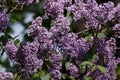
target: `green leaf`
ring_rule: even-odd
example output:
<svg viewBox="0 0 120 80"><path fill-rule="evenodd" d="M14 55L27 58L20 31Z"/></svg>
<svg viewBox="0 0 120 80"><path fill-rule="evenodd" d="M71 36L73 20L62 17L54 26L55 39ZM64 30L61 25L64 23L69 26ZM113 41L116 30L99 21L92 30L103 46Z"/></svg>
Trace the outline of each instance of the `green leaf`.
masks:
<svg viewBox="0 0 120 80"><path fill-rule="evenodd" d="M106 73L106 71L105 67L101 66L102 65L97 65L97 67L102 73Z"/></svg>
<svg viewBox="0 0 120 80"><path fill-rule="evenodd" d="M45 71L40 71L39 74L40 76L38 77L42 80L50 80L50 75Z"/></svg>
<svg viewBox="0 0 120 80"><path fill-rule="evenodd" d="M88 61L83 61L79 66L81 72L84 73L86 71L86 67L89 66L93 67L94 66L95 66L92 62Z"/></svg>
<svg viewBox="0 0 120 80"><path fill-rule="evenodd" d="M17 80L18 74L19 73L15 73L13 77L13 80Z"/></svg>
<svg viewBox="0 0 120 80"><path fill-rule="evenodd" d="M81 72L84 73L86 70L86 66L93 66L94 64L92 62L88 61L83 61L79 66Z"/></svg>
<svg viewBox="0 0 120 80"><path fill-rule="evenodd" d="M117 66L116 71L117 77L119 75L120 77L120 66Z"/></svg>
<svg viewBox="0 0 120 80"><path fill-rule="evenodd" d="M31 76L31 80L38 80L39 78L39 74L38 73L34 73L32 77Z"/></svg>
<svg viewBox="0 0 120 80"><path fill-rule="evenodd" d="M65 65L66 70L68 70L67 67L68 64L70 64L70 62L66 62Z"/></svg>
<svg viewBox="0 0 120 80"><path fill-rule="evenodd" d="M62 79L64 80L69 77L67 74L62 74Z"/></svg>
<svg viewBox="0 0 120 80"><path fill-rule="evenodd" d="M93 63L89 61L84 61L79 65L86 65L93 66Z"/></svg>
<svg viewBox="0 0 120 80"><path fill-rule="evenodd" d="M82 73L84 73L86 70L86 65L79 65L80 71Z"/></svg>
<svg viewBox="0 0 120 80"><path fill-rule="evenodd" d="M18 46L19 46L20 40L18 39L17 38L14 42L15 45Z"/></svg>
<svg viewBox="0 0 120 80"><path fill-rule="evenodd" d="M105 33L101 32L102 33L98 33L98 37L99 39L104 38L106 37Z"/></svg>
<svg viewBox="0 0 120 80"><path fill-rule="evenodd" d="M91 77L86 76L85 75L84 80L95 80Z"/></svg>

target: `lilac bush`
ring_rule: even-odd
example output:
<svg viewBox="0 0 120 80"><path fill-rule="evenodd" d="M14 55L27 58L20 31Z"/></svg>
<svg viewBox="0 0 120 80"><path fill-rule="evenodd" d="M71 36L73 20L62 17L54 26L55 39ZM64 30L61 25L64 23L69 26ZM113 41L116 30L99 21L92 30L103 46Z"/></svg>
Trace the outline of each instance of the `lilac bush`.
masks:
<svg viewBox="0 0 120 80"><path fill-rule="evenodd" d="M5 47L5 51L8 57L18 68L19 73L24 77L20 79L29 80L33 79L32 78L35 74L39 74L40 75L36 78L39 80L39 79L46 80L85 80L115 80L117 79L116 68L119 66L120 60L119 56L116 56L117 50L119 46L118 46L117 42L120 38L120 26L119 19L120 11L119 9L120 5L119 3L116 7L113 2L109 1L102 4L98 4L95 0L86 0L88 1L80 0L45 0L44 3L43 8L45 13L43 16L39 16L34 19L28 29L27 35L32 38L32 41L26 41L24 40L17 45L16 46L14 38L9 39L6 43ZM8 23L8 18L7 14L1 13L0 14L0 31L4 32L7 27ZM8 74L6 73L8 72L2 72L4 73L0 73L0 79L5 80L11 80L12 78L11 76L15 77L15 73L12 75L12 73ZM24 5L25 4L29 5L33 3L37 3L40 1L38 0L17 0L17 3L20 4ZM76 23L80 23L81 28L87 27L86 28L86 30L76 30L80 32L77 32L73 30L72 29L72 22ZM49 19L52 21L50 25L52 27L48 28L44 27L43 23L45 19ZM114 23L113 27L112 25L109 26L109 22ZM45 74L41 74L43 70ZM73 27L79 27L77 26L73 25L75 26ZM6 77L10 76L9 78L9 79Z"/></svg>

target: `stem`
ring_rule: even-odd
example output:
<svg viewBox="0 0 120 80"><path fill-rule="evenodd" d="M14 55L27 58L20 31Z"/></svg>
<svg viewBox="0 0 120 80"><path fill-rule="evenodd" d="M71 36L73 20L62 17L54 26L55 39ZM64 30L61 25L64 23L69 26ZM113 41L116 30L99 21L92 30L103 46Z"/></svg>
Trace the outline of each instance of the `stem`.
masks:
<svg viewBox="0 0 120 80"><path fill-rule="evenodd" d="M10 13L16 9L17 9L18 5L18 4L13 8L7 13Z"/></svg>
<svg viewBox="0 0 120 80"><path fill-rule="evenodd" d="M85 32L89 30L90 29L86 29L77 33L75 34L80 34Z"/></svg>
<svg viewBox="0 0 120 80"><path fill-rule="evenodd" d="M120 50L120 47L115 48L118 49Z"/></svg>

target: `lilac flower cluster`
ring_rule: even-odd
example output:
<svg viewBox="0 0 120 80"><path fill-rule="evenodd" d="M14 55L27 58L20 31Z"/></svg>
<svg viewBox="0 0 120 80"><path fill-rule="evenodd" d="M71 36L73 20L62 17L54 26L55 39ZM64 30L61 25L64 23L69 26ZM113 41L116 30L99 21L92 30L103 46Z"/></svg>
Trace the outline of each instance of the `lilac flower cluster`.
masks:
<svg viewBox="0 0 120 80"><path fill-rule="evenodd" d="M67 8L68 11L72 12L74 16L74 20L76 21L80 20L78 21L83 21L84 19L84 24L83 22L84 26L86 26L91 28L95 28L95 29L100 26L100 25L105 23L109 21L108 13L109 15L110 13L113 9L114 7L114 3L109 1L109 2L102 4L98 5L96 1L94 0L87 0L85 4L82 0L75 0L75 4L72 5Z"/></svg>
<svg viewBox="0 0 120 80"><path fill-rule="evenodd" d="M9 40L6 44L6 52L9 58L13 61L15 60L16 53L18 49L14 44L13 40Z"/></svg>
<svg viewBox="0 0 120 80"><path fill-rule="evenodd" d="M42 26L42 19L41 17L37 17L32 23L29 28L29 30L28 35L34 37L35 39L34 41L30 43L28 42L23 42L21 43L19 48L17 48L14 44L12 40L9 40L6 45L6 52L10 59L16 62L16 63L24 74L26 75L26 78L29 78L29 74L31 74L37 71L37 69L42 67L43 61L42 59L47 59L45 57L47 56L42 56L41 58L42 53L44 55L46 54L47 55L49 54L50 62L52 63L50 70L50 74L53 79L61 79L62 60L62 56L65 54L65 55L70 55L71 58L74 58L80 56L85 53L89 49L89 45L87 43L84 38L80 38L79 40L78 36L74 33L71 33L69 28L70 22L68 18L62 15L57 18L56 18L53 28L52 26L49 32L45 27ZM45 53L49 53L47 54ZM64 54L62 54L63 52ZM72 74L74 74L73 72Z"/></svg>
<svg viewBox="0 0 120 80"><path fill-rule="evenodd" d="M52 78L56 80L60 80L61 78L61 74L60 70L62 69L62 57L63 59L62 54L58 53L60 54L52 54L51 57L51 61L50 59L52 66L52 67L50 71L50 74Z"/></svg>
<svg viewBox="0 0 120 80"><path fill-rule="evenodd" d="M76 77L80 74L79 70L76 66L71 63L68 63L67 65L67 69L70 71L70 75L75 78Z"/></svg>
<svg viewBox="0 0 120 80"><path fill-rule="evenodd" d="M45 11L45 16L47 17L56 18L60 15L64 13L64 9L72 4L72 0L46 0L45 3L44 7Z"/></svg>
<svg viewBox="0 0 120 80"><path fill-rule="evenodd" d="M97 48L98 55L99 54L103 54L104 58L104 65L106 69L106 73L104 74L97 70L98 71L94 71L96 72L90 76L93 76L95 77L95 79L100 80L104 79L105 80L115 80L116 78L116 74L115 70L117 66L120 62L120 59L116 57L115 56L116 46L116 42L114 38L109 38L111 39L106 41L103 39L98 41Z"/></svg>
<svg viewBox="0 0 120 80"><path fill-rule="evenodd" d="M115 33L115 37L117 38L120 38L120 24L116 24L112 29Z"/></svg>
<svg viewBox="0 0 120 80"><path fill-rule="evenodd" d="M0 72L0 80L13 80L13 74L9 72Z"/></svg>
<svg viewBox="0 0 120 80"><path fill-rule="evenodd" d="M29 75L37 71L37 69L42 67L43 61L42 59L38 59L37 57L37 53L38 51L39 45L37 40L33 41L32 43L24 42L21 43L19 48L17 48L14 44L12 40L9 40L6 45L6 52L8 56L8 58L9 56L11 60L15 61L15 62L19 67L21 71L22 72L26 75L26 79L29 79Z"/></svg>
<svg viewBox="0 0 120 80"><path fill-rule="evenodd" d="M71 59L74 58L80 58L85 53L89 50L91 46L89 45L88 45L89 43L83 38L78 39L80 38L76 35L78 34L72 33L71 34L70 29L69 27L70 23L69 18L62 16L64 15L60 15L55 19L54 24L54 26L50 28L50 31L49 31L45 28L42 26L42 21L41 17L37 17L32 23L30 26L28 34L30 36L36 37L34 38L37 39L39 44L40 44L39 48L38 48L39 50L38 55L44 54L48 55L45 53L48 53L50 58L50 62L52 63L50 70L50 74L53 79L57 79L59 80L61 77L61 73L62 65L61 60L62 62L62 56L66 55L70 55ZM45 56L41 57L44 59L45 59ZM73 72L72 74L74 74Z"/></svg>
<svg viewBox="0 0 120 80"><path fill-rule="evenodd" d="M114 21L120 22L120 11L119 13L120 9L120 4L117 5L117 6L113 8L113 9L109 14L109 20L113 20Z"/></svg>
<svg viewBox="0 0 120 80"><path fill-rule="evenodd" d="M8 20L8 15L4 13L1 13L0 11L0 31L4 31L7 27L9 19Z"/></svg>

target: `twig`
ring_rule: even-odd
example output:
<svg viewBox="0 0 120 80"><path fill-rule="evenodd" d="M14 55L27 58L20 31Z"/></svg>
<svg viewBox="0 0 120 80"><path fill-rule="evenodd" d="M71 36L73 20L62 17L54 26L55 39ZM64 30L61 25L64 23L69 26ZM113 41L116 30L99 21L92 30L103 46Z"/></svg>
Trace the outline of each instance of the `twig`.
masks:
<svg viewBox="0 0 120 80"><path fill-rule="evenodd" d="M120 47L115 48L118 49L120 49Z"/></svg>
<svg viewBox="0 0 120 80"><path fill-rule="evenodd" d="M85 32L89 30L89 29L90 28L86 29L75 34L80 34Z"/></svg>
<svg viewBox="0 0 120 80"><path fill-rule="evenodd" d="M9 11L9 13L15 10L16 8L17 10L18 5L18 3L16 6Z"/></svg>

